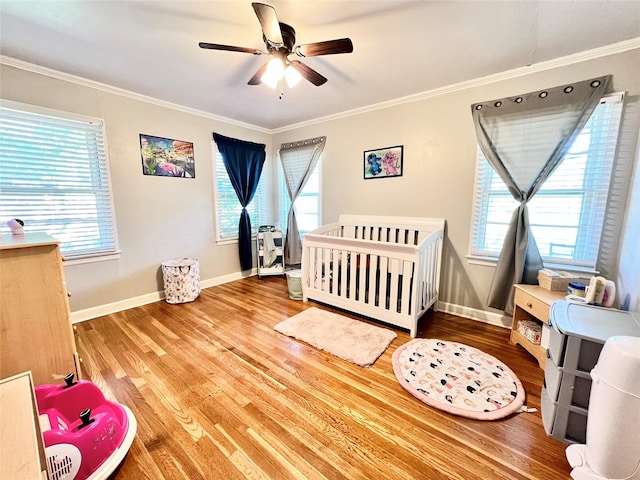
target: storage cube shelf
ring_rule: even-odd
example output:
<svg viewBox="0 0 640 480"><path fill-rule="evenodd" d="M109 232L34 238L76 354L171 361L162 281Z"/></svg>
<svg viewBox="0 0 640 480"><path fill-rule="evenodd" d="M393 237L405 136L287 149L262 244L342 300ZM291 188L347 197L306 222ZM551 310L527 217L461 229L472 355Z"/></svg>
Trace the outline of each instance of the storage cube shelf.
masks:
<svg viewBox="0 0 640 480"><path fill-rule="evenodd" d="M283 249L284 241L283 236L281 231L275 230L273 231L259 231L256 237L257 261L257 269L258 277L273 275L285 276L284 253ZM273 242L275 259L271 264L266 261L269 253L267 250L269 241L265 242L265 236L270 235Z"/></svg>

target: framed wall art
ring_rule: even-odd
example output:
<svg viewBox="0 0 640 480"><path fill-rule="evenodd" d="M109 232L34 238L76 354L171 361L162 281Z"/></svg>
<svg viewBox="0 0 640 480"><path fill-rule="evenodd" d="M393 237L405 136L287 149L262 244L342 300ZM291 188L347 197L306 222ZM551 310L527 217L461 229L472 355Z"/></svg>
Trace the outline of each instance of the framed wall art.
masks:
<svg viewBox="0 0 640 480"><path fill-rule="evenodd" d="M190 178L195 178L195 166L193 150L193 143L148 135L144 134L140 134L140 144L143 174L147 175L177 177Z"/></svg>
<svg viewBox="0 0 640 480"><path fill-rule="evenodd" d="M364 151L364 179L381 178L395 177L402 176L403 166L403 146L396 146Z"/></svg>

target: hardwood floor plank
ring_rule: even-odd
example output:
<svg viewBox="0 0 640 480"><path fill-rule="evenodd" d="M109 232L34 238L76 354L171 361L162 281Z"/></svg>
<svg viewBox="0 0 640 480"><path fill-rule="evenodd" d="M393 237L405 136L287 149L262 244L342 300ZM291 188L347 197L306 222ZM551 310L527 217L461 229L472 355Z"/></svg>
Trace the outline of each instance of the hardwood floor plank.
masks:
<svg viewBox="0 0 640 480"><path fill-rule="evenodd" d="M130 407L138 421L138 432L129 453L112 480L141 479L307 479L398 480L415 479L568 480L570 468L564 457L565 445L544 434L539 409L543 373L534 358L521 348L508 343L509 330L442 313L428 312L420 322L419 337L461 342L480 349L504 361L519 377L527 393L526 404L539 412L515 414L499 421L485 422L454 416L423 404L401 387L394 375L391 358L396 348L411 340L407 332L397 331L398 336L372 367L365 369L274 331L275 324L312 306L332 311L328 306L289 299L286 278L248 278L203 290L196 301L185 304L153 303L78 324L77 339L84 377L92 380L110 397ZM367 320L340 311L349 317Z"/></svg>

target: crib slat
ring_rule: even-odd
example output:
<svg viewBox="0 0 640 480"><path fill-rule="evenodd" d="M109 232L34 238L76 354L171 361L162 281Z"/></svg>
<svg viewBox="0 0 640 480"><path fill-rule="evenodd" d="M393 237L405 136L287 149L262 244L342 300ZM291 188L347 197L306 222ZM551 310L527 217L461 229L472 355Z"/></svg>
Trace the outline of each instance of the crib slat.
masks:
<svg viewBox="0 0 640 480"><path fill-rule="evenodd" d="M402 292L401 297L400 313L404 315L410 315L411 284L413 277L413 272L414 262L405 261L403 262L402 279Z"/></svg>
<svg viewBox="0 0 640 480"><path fill-rule="evenodd" d="M337 294L338 284L339 270L338 272L339 266L339 255L340 251L334 248L331 252L331 263L329 267L332 273L330 280L330 293Z"/></svg>
<svg viewBox="0 0 640 480"><path fill-rule="evenodd" d="M367 303L371 305L376 305L376 287L378 282L376 280L377 275L378 259L378 255L370 255L369 258L368 278L368 296Z"/></svg>
<svg viewBox="0 0 640 480"><path fill-rule="evenodd" d="M329 293L330 285L330 281L332 273L331 268L331 248L322 248L322 256L323 274L322 276L321 291Z"/></svg>
<svg viewBox="0 0 640 480"><path fill-rule="evenodd" d="M384 309L388 309L387 302L387 287L388 261L388 257L384 256L380 256L380 282L379 293L378 306Z"/></svg>
<svg viewBox="0 0 640 480"><path fill-rule="evenodd" d="M394 312L397 312L398 291L399 269L400 268L398 259L390 259L390 269L391 273L390 280L390 285L389 304L388 309Z"/></svg>
<svg viewBox="0 0 640 480"><path fill-rule="evenodd" d="M368 255L361 252L358 256L359 261L358 262L358 289L357 298L360 303L365 303L366 297L366 279L368 267Z"/></svg>
<svg viewBox="0 0 640 480"><path fill-rule="evenodd" d="M307 266L308 274L307 278L303 279L303 282L308 282L309 288L314 289L315 287L314 280L316 277L316 271L315 252L315 248L310 246L309 245L308 250Z"/></svg>
<svg viewBox="0 0 640 480"><path fill-rule="evenodd" d="M340 271L340 288L339 293L341 297L348 298L347 291L347 283L348 261L348 253L346 250L342 250L340 256L340 261L339 265Z"/></svg>
<svg viewBox="0 0 640 480"><path fill-rule="evenodd" d="M316 274L314 278L314 289L321 289L323 271L322 256L322 248L316 248L315 251Z"/></svg>
<svg viewBox="0 0 640 480"><path fill-rule="evenodd" d="M353 300L357 300L356 293L357 295L356 288L357 264L358 256L354 251L350 252L349 270L349 283L348 298Z"/></svg>

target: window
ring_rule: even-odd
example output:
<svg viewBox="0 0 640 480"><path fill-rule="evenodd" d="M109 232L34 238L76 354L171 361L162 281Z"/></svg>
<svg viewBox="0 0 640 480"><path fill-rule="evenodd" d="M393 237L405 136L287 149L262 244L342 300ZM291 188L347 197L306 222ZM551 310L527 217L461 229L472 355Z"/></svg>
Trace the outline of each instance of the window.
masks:
<svg viewBox="0 0 640 480"><path fill-rule="evenodd" d="M69 259L99 256L117 253L115 226L103 121L98 119L6 101L0 107L0 219L19 218L25 222L25 232L46 232L59 240L62 254Z"/></svg>
<svg viewBox="0 0 640 480"><path fill-rule="evenodd" d="M544 263L595 269L598 256L617 142L623 102L622 93L604 97L560 164L528 204L531 228ZM495 257L499 255L509 222L517 204L498 175L494 171L478 148L470 255L482 257ZM535 134L545 134L540 130L535 130Z"/></svg>
<svg viewBox="0 0 640 480"><path fill-rule="evenodd" d="M295 202L296 216L299 231L301 235L320 227L320 174L322 158L320 158L317 163L315 168ZM279 168L278 172L279 182L279 196L280 200L279 217L282 230L286 232L288 216L291 203L282 168ZM306 155L300 162L300 169L304 168L308 159Z"/></svg>
<svg viewBox="0 0 640 480"><path fill-rule="evenodd" d="M242 207L234 190L223 162L222 155L214 145L215 153L215 189L217 236L219 241L232 240L237 240L239 223ZM267 163L265 163L256 192L251 203L246 207L250 216L253 236L255 235L259 226L273 223L270 212L268 198L269 172Z"/></svg>

